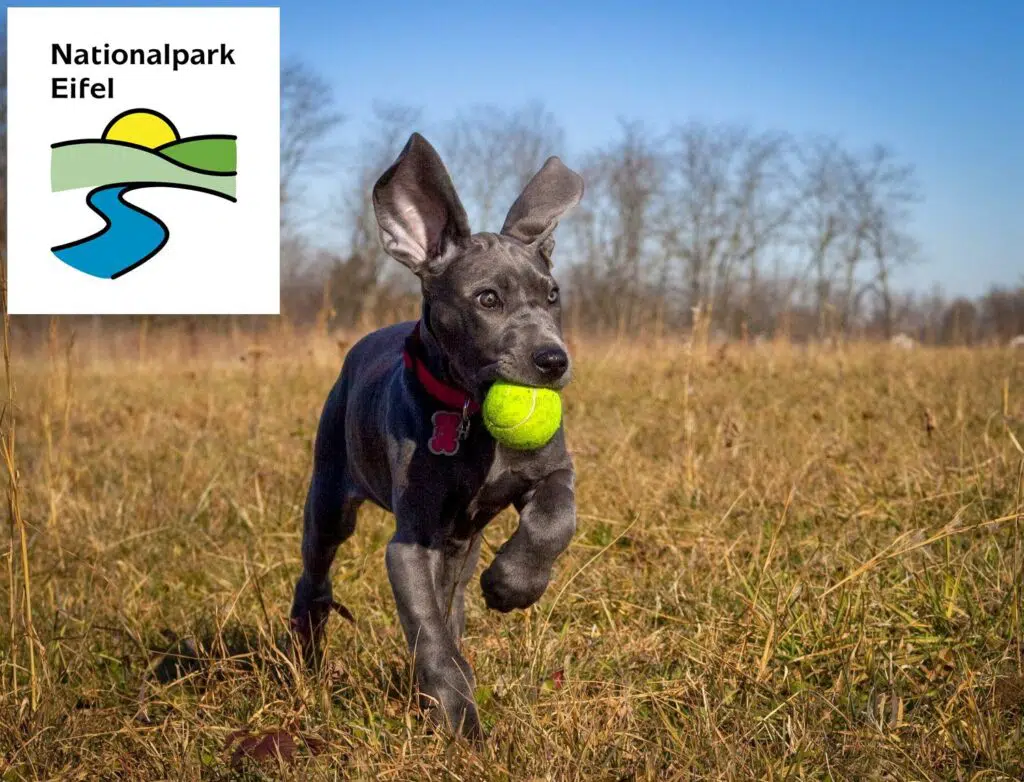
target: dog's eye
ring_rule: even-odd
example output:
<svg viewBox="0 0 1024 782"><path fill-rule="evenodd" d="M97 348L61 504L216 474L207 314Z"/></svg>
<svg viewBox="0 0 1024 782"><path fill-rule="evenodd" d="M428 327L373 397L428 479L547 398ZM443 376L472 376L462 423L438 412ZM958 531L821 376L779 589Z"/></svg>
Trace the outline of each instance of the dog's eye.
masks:
<svg viewBox="0 0 1024 782"><path fill-rule="evenodd" d="M559 289L552 289L547 296L547 300L549 304L556 304L559 300Z"/></svg>
<svg viewBox="0 0 1024 782"><path fill-rule="evenodd" d="M496 307L500 304L500 300L496 292L492 290L486 290L477 295L477 300L480 305L486 309L492 309Z"/></svg>

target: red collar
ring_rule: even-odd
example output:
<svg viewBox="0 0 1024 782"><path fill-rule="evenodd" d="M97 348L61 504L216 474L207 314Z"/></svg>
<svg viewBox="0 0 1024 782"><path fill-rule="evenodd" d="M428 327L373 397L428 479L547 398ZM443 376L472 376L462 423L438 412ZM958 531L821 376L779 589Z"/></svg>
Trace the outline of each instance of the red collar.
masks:
<svg viewBox="0 0 1024 782"><path fill-rule="evenodd" d="M431 373L423 359L424 350L420 332L422 322L417 322L405 343L403 350L403 364L408 369L413 370L417 379L425 391L438 402L447 408L464 411L471 415L479 411L479 406L473 398L461 388L442 382Z"/></svg>

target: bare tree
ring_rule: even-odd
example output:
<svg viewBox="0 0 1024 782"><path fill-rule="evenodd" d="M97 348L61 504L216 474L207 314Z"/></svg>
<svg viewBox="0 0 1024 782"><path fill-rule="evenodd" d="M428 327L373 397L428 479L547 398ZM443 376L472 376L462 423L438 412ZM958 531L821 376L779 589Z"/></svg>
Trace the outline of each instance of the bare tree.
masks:
<svg viewBox="0 0 1024 782"><path fill-rule="evenodd" d="M816 138L797 149L799 197L796 218L792 227L795 233L795 243L806 260L804 277L811 285L817 324L816 330L818 339L824 338L828 327L828 314L840 265L836 257L846 226L845 204L847 164L846 156L835 139Z"/></svg>
<svg viewBox="0 0 1024 782"><path fill-rule="evenodd" d="M331 160L331 149L328 144L329 136L343 120L343 116L335 109L332 90L322 77L300 62L292 61L283 66L280 77L281 97L281 139L280 162L281 216L283 233L296 230L297 211L301 203L307 178L319 172L324 164Z"/></svg>
<svg viewBox="0 0 1024 782"><path fill-rule="evenodd" d="M553 115L540 102L531 102L517 109L503 110L493 105L478 105L458 113L442 135L445 159L471 218L471 225L480 230L497 230L508 206L550 155L564 155L564 133Z"/></svg>
<svg viewBox="0 0 1024 782"><path fill-rule="evenodd" d="M844 178L842 183L843 191L840 213L840 234L837 241L840 269L843 281L841 289L837 291L840 327L845 336L849 336L854 321L860 313L862 298L867 289L859 280L860 272L870 240L869 234L875 219L875 204L880 170L870 160L866 161L852 154L843 153Z"/></svg>
<svg viewBox="0 0 1024 782"><path fill-rule="evenodd" d="M845 150L833 139L815 139L797 150L800 190L797 218L793 224L797 246L804 257L805 280L810 283L817 320L817 337L822 339L830 329L830 313L837 313L837 324L848 334L860 312L865 295L874 294L883 313L886 336L891 336L896 307L891 288L891 269L913 257L915 248L907 230L909 208L917 198L912 168L898 162L892 152L879 145L859 154ZM875 269L864 279L863 265L873 261Z"/></svg>
<svg viewBox="0 0 1024 782"><path fill-rule="evenodd" d="M721 265L720 284L716 306L728 328L734 333L741 324L746 324L756 316L753 303L762 282L761 266L766 255L778 252L783 230L788 225L795 207L795 194L790 186L791 178L788 155L791 141L782 133L748 133L734 176L733 195L729 203L731 216L727 224L728 238ZM745 300L741 311L737 309L734 293L735 279L740 273L746 276ZM762 312L758 325L759 330L768 326Z"/></svg>
<svg viewBox="0 0 1024 782"><path fill-rule="evenodd" d="M571 218L572 232L580 261L590 267L574 269L572 286L576 296L589 299L590 306L604 324L621 330L639 325L656 241L655 210L662 191L664 167L661 160L660 142L649 134L640 123L621 123L621 138L584 160L582 173L587 185L587 196Z"/></svg>
<svg viewBox="0 0 1024 782"><path fill-rule="evenodd" d="M471 225L482 230L489 229L494 230L493 221L498 219L498 201L507 185L509 176L508 159L505 153L507 124L506 114L494 105L479 105L459 112L450 124L444 137L445 159L457 188L470 216Z"/></svg>
<svg viewBox="0 0 1024 782"><path fill-rule="evenodd" d="M328 254L330 294L336 314L333 322L351 324L367 313L373 311L378 301L396 286L400 289L410 283L407 274L396 277L388 274L390 267L379 243L377 223L371 200L373 183L394 160L410 135L419 124L422 111L418 108L397 104L377 103L373 108L373 119L352 158L357 164L351 171L351 183L340 195L340 204L337 210L337 223L347 234L346 250L340 255Z"/></svg>
<svg viewBox="0 0 1024 782"><path fill-rule="evenodd" d="M917 244L909 230L910 207L920 200L913 167L896 161L892 152L883 146L874 146L866 156L865 167L869 173L867 180L871 195L870 201L872 208L866 226L866 233L875 267L873 286L882 312L884 336L887 340L893 334L896 317L892 287L892 274L897 267L913 262L918 253Z"/></svg>
<svg viewBox="0 0 1024 782"><path fill-rule="evenodd" d="M541 102L533 101L510 113L508 128L505 134L507 141L505 152L508 162L513 200L519 194L548 157L555 155L565 158L565 133L555 116Z"/></svg>
<svg viewBox="0 0 1024 782"><path fill-rule="evenodd" d="M759 260L778 242L793 210L793 195L787 188L787 139L782 134L754 134L746 127L693 122L675 129L669 137L668 160L670 167L663 213L664 237L670 255L681 268L688 309L699 306L719 308L721 317L728 321L739 274L746 274L749 284L757 284Z"/></svg>
<svg viewBox="0 0 1024 782"><path fill-rule="evenodd" d="M605 185L616 212L613 223L615 230L612 247L614 261L622 271L626 297L619 310L619 328L635 326L643 307L639 300L642 292L646 264L654 237L650 231L653 207L661 194L664 170L657 144L648 134L640 123L623 123L622 139L607 152L605 158Z"/></svg>

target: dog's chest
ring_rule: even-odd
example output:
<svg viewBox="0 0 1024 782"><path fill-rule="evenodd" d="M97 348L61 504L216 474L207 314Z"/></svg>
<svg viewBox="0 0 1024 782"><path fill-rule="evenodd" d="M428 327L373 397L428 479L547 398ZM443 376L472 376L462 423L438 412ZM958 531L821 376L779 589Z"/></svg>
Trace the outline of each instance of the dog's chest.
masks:
<svg viewBox="0 0 1024 782"><path fill-rule="evenodd" d="M478 462L475 474L466 489L457 526L461 528L469 527L469 532L476 532L505 508L515 503L528 491L533 482L528 471L523 470L521 465L510 459L499 449L494 449L492 458Z"/></svg>

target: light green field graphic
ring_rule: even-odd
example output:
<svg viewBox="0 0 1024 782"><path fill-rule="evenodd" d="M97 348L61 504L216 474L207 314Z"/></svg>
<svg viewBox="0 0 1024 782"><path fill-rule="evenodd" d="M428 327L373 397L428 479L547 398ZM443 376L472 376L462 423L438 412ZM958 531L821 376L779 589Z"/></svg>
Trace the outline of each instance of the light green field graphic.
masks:
<svg viewBox="0 0 1024 782"><path fill-rule="evenodd" d="M234 172L234 141L219 139L202 139L182 142L161 150L152 150L100 141L81 141L53 148L51 164L51 187L54 192L86 187L95 187L122 182L157 182L186 185L216 192L231 197L235 197L235 178L208 174L182 167L178 162L211 171ZM170 158L181 156L179 161Z"/></svg>

